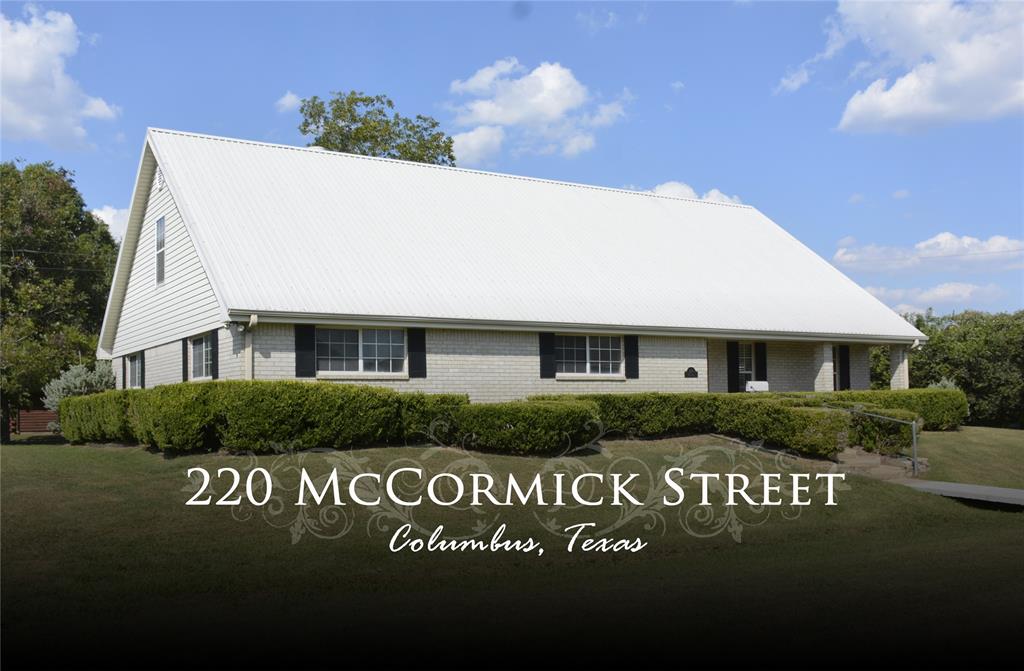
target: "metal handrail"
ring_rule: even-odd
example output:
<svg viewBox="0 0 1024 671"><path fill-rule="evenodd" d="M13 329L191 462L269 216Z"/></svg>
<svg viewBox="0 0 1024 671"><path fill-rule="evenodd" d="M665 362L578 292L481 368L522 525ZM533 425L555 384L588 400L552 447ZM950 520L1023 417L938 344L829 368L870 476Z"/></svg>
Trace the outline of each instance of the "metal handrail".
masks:
<svg viewBox="0 0 1024 671"><path fill-rule="evenodd" d="M912 474L915 478L919 472L917 452L918 437L917 420L909 421L867 412L853 408L849 408L829 405L827 403L822 405L831 409L843 410L848 412L885 420L905 425L910 425L912 432L912 454L911 458L912 464Z"/></svg>

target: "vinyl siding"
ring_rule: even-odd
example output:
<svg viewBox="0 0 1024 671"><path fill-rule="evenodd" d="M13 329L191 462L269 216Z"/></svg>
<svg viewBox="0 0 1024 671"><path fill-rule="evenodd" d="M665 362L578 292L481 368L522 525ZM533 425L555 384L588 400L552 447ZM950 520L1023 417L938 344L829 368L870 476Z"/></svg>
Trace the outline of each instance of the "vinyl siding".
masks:
<svg viewBox="0 0 1024 671"><path fill-rule="evenodd" d="M220 307L209 280L172 197L168 185L156 190L154 178L133 261L112 351L114 357L180 341L184 337L219 327L222 322ZM156 286L156 223L162 216L165 220L165 280L160 286ZM149 362L147 358L147 378L149 374ZM180 366L180 349L177 358Z"/></svg>

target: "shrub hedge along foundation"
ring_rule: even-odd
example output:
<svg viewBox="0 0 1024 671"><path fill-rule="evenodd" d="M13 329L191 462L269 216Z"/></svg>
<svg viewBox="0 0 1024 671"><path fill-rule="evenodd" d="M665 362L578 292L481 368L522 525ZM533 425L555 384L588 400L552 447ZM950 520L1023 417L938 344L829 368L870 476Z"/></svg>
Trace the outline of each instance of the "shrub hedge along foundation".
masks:
<svg viewBox="0 0 1024 671"><path fill-rule="evenodd" d="M888 454L907 450L911 441L910 427L848 410L857 410L905 421L921 420L927 429L955 429L967 416L966 396L956 389L921 389L898 391L760 394L654 393L539 396L528 400L504 403L470 404L466 395L407 393L369 386L291 381L223 381L167 385L145 390L118 390L63 399L59 408L62 430L70 442L137 442L168 451L193 451L221 447L235 451L269 452L279 448L345 447L441 441L508 453L552 453L588 443L602 432L642 438L710 432L719 432L827 458L851 444Z"/></svg>

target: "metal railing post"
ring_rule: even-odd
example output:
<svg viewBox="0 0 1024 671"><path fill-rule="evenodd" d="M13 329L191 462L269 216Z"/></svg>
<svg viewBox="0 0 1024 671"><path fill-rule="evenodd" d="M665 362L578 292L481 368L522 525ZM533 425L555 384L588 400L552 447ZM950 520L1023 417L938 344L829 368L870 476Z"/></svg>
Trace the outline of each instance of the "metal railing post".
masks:
<svg viewBox="0 0 1024 671"><path fill-rule="evenodd" d="M915 478L918 474L917 438L917 424L915 419L911 424L912 430L912 473Z"/></svg>

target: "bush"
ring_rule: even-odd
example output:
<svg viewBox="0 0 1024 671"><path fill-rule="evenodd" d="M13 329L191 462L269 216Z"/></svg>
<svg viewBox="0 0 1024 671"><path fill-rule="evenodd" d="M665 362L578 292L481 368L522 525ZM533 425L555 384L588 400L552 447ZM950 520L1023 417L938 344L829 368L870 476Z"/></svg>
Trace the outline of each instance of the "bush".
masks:
<svg viewBox="0 0 1024 671"><path fill-rule="evenodd" d="M427 394L415 392L400 394L402 436L407 444L412 443L424 442L434 439L444 443L449 443L455 440L457 434L456 415L461 407L469 404L469 396L462 394Z"/></svg>
<svg viewBox="0 0 1024 671"><path fill-rule="evenodd" d="M925 430L954 430L966 421L968 414L968 406L966 394L957 389L923 388L925 389L854 391L835 392L830 396L836 400L869 404L882 408L911 411L923 419Z"/></svg>
<svg viewBox="0 0 1024 671"><path fill-rule="evenodd" d="M117 390L64 399L60 407L60 418L67 421L65 434L71 442L102 441L135 442L170 451L192 451L222 446L231 450L271 451L277 446L295 449L318 447L347 447L424 440L433 425L440 440L451 440L455 434L454 417L458 408L469 403L465 395L402 393L378 387L292 381L222 381L165 385L150 389Z"/></svg>
<svg viewBox="0 0 1024 671"><path fill-rule="evenodd" d="M833 456L848 446L851 432L851 417L845 412L818 407L806 407L781 403L778 399L762 398L757 395L747 395L737 394L720 396L716 418L716 429L720 432L739 436L748 440L762 440L771 445L795 450L805 454L827 457Z"/></svg>
<svg viewBox="0 0 1024 671"><path fill-rule="evenodd" d="M699 433L713 430L719 395L702 393L624 393L620 394L600 394L576 396L533 396L530 400L585 400L594 402L598 407L599 417L605 431L635 437L647 437Z"/></svg>
<svg viewBox="0 0 1024 671"><path fill-rule="evenodd" d="M459 407L455 414L460 431L471 446L510 454L553 453L586 444L598 436L598 409L594 402L573 400L530 400L501 403L470 404Z"/></svg>
<svg viewBox="0 0 1024 671"><path fill-rule="evenodd" d="M216 423L217 411L214 393L215 382L164 385L144 390L135 390L128 398L128 422L137 441L165 451L186 452L213 448L216 444Z"/></svg>
<svg viewBox="0 0 1024 671"><path fill-rule="evenodd" d="M61 402L64 398L96 393L115 388L115 378L110 361L101 360L95 362L93 370L82 364L74 365L43 386L43 403L44 407L59 414ZM60 431L59 423L51 429Z"/></svg>
<svg viewBox="0 0 1024 671"><path fill-rule="evenodd" d="M133 435L127 420L127 396L122 392L114 390L85 396L67 396L61 402L58 410L64 436L72 443L91 442L117 442L132 441Z"/></svg>

